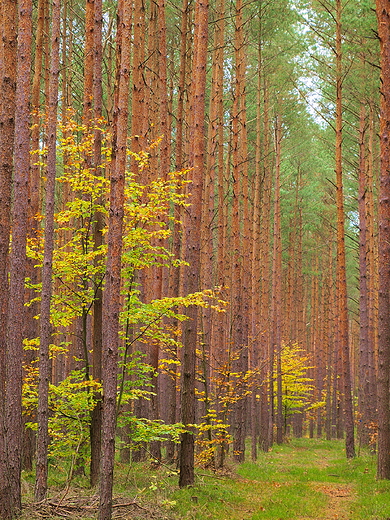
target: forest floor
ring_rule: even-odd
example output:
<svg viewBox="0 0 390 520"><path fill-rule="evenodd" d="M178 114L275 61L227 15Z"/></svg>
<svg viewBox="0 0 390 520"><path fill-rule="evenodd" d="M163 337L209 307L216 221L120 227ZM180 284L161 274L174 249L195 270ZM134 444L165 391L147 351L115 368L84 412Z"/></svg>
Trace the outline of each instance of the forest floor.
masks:
<svg viewBox="0 0 390 520"><path fill-rule="evenodd" d="M180 490L177 485L178 476L174 468L162 465L157 468L147 463L116 466L113 518L124 520L207 520L390 520L390 481L376 481L375 475L376 457L368 453L361 453L354 460L345 460L343 441L329 441L313 439L295 439L281 446L276 446L268 453L260 453L256 463L249 462L239 465L230 465L223 471L216 474L198 468L196 484L192 487ZM39 504L32 502L33 474L26 474L23 479L24 503L23 520L95 520L97 516L98 497L95 491L88 489L86 478L76 478L68 488L64 488L64 474L58 465L50 480L50 498Z"/></svg>

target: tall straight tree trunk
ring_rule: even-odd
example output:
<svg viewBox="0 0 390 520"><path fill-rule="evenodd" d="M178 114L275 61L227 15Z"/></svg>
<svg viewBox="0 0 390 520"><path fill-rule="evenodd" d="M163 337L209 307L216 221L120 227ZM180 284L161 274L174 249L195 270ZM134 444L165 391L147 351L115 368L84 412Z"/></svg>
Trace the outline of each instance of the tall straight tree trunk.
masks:
<svg viewBox="0 0 390 520"><path fill-rule="evenodd" d="M51 372L51 365L49 353L49 347L52 335L50 317L50 307L52 295L52 266L54 246L54 218L56 163L57 131L57 116L58 96L60 36L61 4L60 0L53 0L52 21L50 78L48 106L47 141L48 148L46 181L45 226L44 236L45 240L42 275L42 283L40 317L39 383L38 408L38 427L35 495L36 500L40 501L45 498L47 490L48 466L47 456L49 441L48 427L49 409L48 397Z"/></svg>
<svg viewBox="0 0 390 520"><path fill-rule="evenodd" d="M359 207L359 275L360 287L359 308L360 326L359 349L359 401L360 425L358 433L360 445L367 445L369 442L369 422L374 418L370 417L370 407L369 403L372 398L370 395L371 386L370 381L370 351L373 346L370 342L370 332L369 325L370 321L369 310L369 290L368 247L367 210L366 196L367 188L366 155L366 117L365 104L363 100L360 110L359 141Z"/></svg>
<svg viewBox="0 0 390 520"><path fill-rule="evenodd" d="M170 134L169 117L167 71L166 15L165 13L166 9L165 0L158 0L157 5L157 30L155 36L155 43L157 51L157 90L158 112L155 116L159 122L159 134L161 137L161 142L159 148L159 177L166 180L170 167ZM157 376L153 378L153 394L150 399L150 419L155 420L160 420L159 392L161 378L158 369L160 352L161 348L159 342L154 342L151 346L150 363ZM168 288L168 271L166 267L160 266L154 266L152 275L154 280L152 298L160 298L167 296ZM161 441L152 441L149 447L151 455L155 460L161 460ZM158 247L167 248L167 241L163 239L159 239L157 243Z"/></svg>
<svg viewBox="0 0 390 520"><path fill-rule="evenodd" d="M366 216L367 224L368 278L369 334L369 342L371 346L369 353L369 368L370 388L369 415L375 424L377 421L377 363L378 341L378 246L377 219L375 213L374 192L374 140L376 136L376 130L375 126L376 116L372 100L370 103L368 135L367 150L368 148L366 187Z"/></svg>
<svg viewBox="0 0 390 520"><path fill-rule="evenodd" d="M326 318L327 325L326 334L326 390L325 413L325 432L327 440L331 440L332 436L332 378L333 374L332 359L332 350L334 339L334 306L333 302L335 297L334 295L333 272L333 248L330 242L328 253L328 267L326 271L326 278L328 281L327 287L328 305L327 311L328 315Z"/></svg>
<svg viewBox="0 0 390 520"><path fill-rule="evenodd" d="M103 22L102 5L102 0L94 0L94 35L93 58L94 63L93 86L94 118L97 122L102 116L102 26ZM102 301L103 297L102 284L102 279L98 276L95 281L95 299L93 305L93 353L92 357L93 363L93 375L94 379L100 382L102 377L102 349L103 319L102 314L103 310ZM102 410L101 394L96 395L96 404L91 414L90 437L91 452L90 473L90 482L91 486L96 486L99 477L101 442ZM104 218L101 212L97 211L95 215L95 221L93 227L93 238L95 250L99 250L103 243L103 236ZM102 137L100 129L96 126L94 130L94 142L93 163L96 173L101 170L97 167L101 164L101 153Z"/></svg>
<svg viewBox="0 0 390 520"><path fill-rule="evenodd" d="M40 110L41 106L41 91L43 71L43 50L45 34L44 33L44 24L45 10L47 6L46 0L39 0L37 10L37 25L35 39L34 74L32 84L31 102L32 112L31 150L34 151L38 150L40 146L41 120ZM36 160L36 155L32 155L30 170L29 195L29 236L36 239L38 235L38 222L37 218L40 208L40 188L41 184L40 171L40 167ZM38 313L38 305L35 303L30 305L28 313L32 318L28 320L33 324L25 337L35 338L38 334L38 327L34 318ZM29 258L28 263L28 275L33 284L38 282L38 269L34 267L35 261ZM28 295L30 300L35 297L35 292L31 289Z"/></svg>
<svg viewBox="0 0 390 520"><path fill-rule="evenodd" d="M347 458L351 458L355 456L354 438L354 426L352 392L349 345L348 303L347 296L346 266L345 249L345 226L343 186L342 157L342 128L343 124L342 119L342 84L343 80L342 61L342 53L341 44L342 40L341 29L341 0L336 0L336 145L335 156L337 223L337 272L338 294L339 328L340 339L339 343L342 356L342 363L344 399L344 414L346 437L346 452Z"/></svg>
<svg viewBox="0 0 390 520"><path fill-rule="evenodd" d="M260 357L263 368L261 372L262 382L260 397L260 445L263 451L267 452L273 443L273 382L271 376L268 389L266 384L267 374L272 374L270 357L271 353L270 334L272 325L270 320L271 266L270 234L271 230L271 203L272 181L272 171L270 159L270 130L269 107L269 91L267 78L263 77L262 83L264 108L263 123L263 131L264 135L262 155L263 177L260 220L261 224L260 249L259 255L262 260L260 268L260 276L261 284L259 318L260 340Z"/></svg>
<svg viewBox="0 0 390 520"><path fill-rule="evenodd" d="M119 322L121 287L121 258L123 237L124 199L125 177L127 153L128 111L130 69L131 29L131 3L124 1L118 8L118 24L120 28L118 44L120 48L120 57L117 90L114 109L111 182L110 187L110 202L107 243L108 248L107 257L106 284L104 296L103 319L105 326L103 330L103 407L100 494L99 520L111 520L112 512L112 500L113 478L115 451L116 405L118 364L119 330Z"/></svg>
<svg viewBox="0 0 390 520"><path fill-rule="evenodd" d="M137 0L134 2L133 15L133 42L132 53L132 84L131 107L131 132L132 138L131 145L132 151L137 153L142 150L146 150L147 144L148 122L148 116L146 75L145 64L146 66L145 54L145 50L147 29L145 19L145 4L144 0ZM148 172L140 173L137 161L131 160L130 165L131 171L135 173L139 182L147 184L150 175ZM147 415L146 408L147 401L141 398L134 403L134 412L137 417L144 417ZM146 283L148 279L148 274L147 270L143 270L138 273L140 287L142 287L143 297L145 297ZM132 460L135 462L140 461L145 455L144 449L132 449ZM136 349L145 354L145 346L138 342ZM121 435L127 435L124 431ZM124 456L123 450L120 456Z"/></svg>
<svg viewBox="0 0 390 520"><path fill-rule="evenodd" d="M262 49L260 41L258 50L259 60L259 66L257 86L256 135L255 164L255 177L253 185L254 192L253 197L252 232L252 254L251 269L252 286L250 319L251 331L250 329L251 337L249 357L250 358L249 369L254 371L259 370L260 360L260 318L259 320L260 306L261 282L258 273L261 272L261 264L263 260L260 255L261 233L261 189L263 182L261 168L261 152L262 148L261 119L261 97L262 75L261 67L262 59ZM262 390L261 374L259 373L258 378L250 396L251 402L251 457L254 462L257 458L257 452L259 428L259 421L258 412L261 411L261 401L257 399L259 394Z"/></svg>
<svg viewBox="0 0 390 520"><path fill-rule="evenodd" d="M177 119L176 134L177 134L175 151L176 167L179 171L183 167L184 155L184 146L183 142L184 138L184 107L185 103L186 83L188 68L188 43L189 7L188 0L183 0L182 7L182 12L180 28L180 55L179 76L178 91L177 112L176 121Z"/></svg>
<svg viewBox="0 0 390 520"><path fill-rule="evenodd" d="M211 84L208 133L207 150L208 194L204 199L209 204L205 204L204 219L205 236L203 240L205 256L202 261L203 277L203 288L209 288L214 286L223 287L223 282L221 278L220 261L223 254L223 235L219 233L223 228L224 205L223 196L224 183L223 178L223 148L221 152L221 139L223 145L223 133L221 137L221 127L223 129L223 77L225 26L225 0L219 0L216 5L216 22L214 32L214 42L212 60L212 79ZM220 336L222 319L213 312L209 313L203 312L203 333L208 335L209 353L210 359L216 359L221 363L224 358L223 345ZM210 368L211 386L213 392L218 370L214 361ZM213 234L214 225L218 230ZM209 318L209 325L204 323ZM214 247L217 242L219 247Z"/></svg>
<svg viewBox="0 0 390 520"><path fill-rule="evenodd" d="M5 437L7 453L7 471L9 490L6 508L5 517L13 518L19 514L21 509L21 471L22 449L22 381L24 310L24 287L26 267L26 251L28 200L28 190L30 155L30 112L29 108L30 94L31 53L32 39L32 0L21 0L18 6L19 11L15 108L14 171L12 219L12 245L10 257L10 286L7 322L6 383L5 419L7 428Z"/></svg>
<svg viewBox="0 0 390 520"><path fill-rule="evenodd" d="M0 74L2 101L0 105L0 284L1 288L0 295L0 518L10 518L9 489L9 482L7 474L7 458L5 412L6 350L7 343L6 338L8 298L9 294L8 287L10 230L11 220L11 191L13 164L13 154L15 111L16 68L17 28L17 1L9 0L0 3L1 22L0 27Z"/></svg>
<svg viewBox="0 0 390 520"><path fill-rule="evenodd" d="M179 75L178 88L178 94L176 118L176 136L175 159L175 166L177 170L183 169L184 146L183 142L184 134L184 111L186 84L188 69L187 65L188 59L188 21L189 17L187 0L183 0L180 29ZM167 419L169 423L173 423L177 421L177 394L176 389L177 385L176 368L173 368L174 374L172 377L166 377L166 394L168 398L163 397L166 403L168 401ZM172 242L172 251L175 258L180 258L182 245L181 234L181 227L182 213L179 207L174 208L175 219L173 223ZM179 295L180 287L180 268L171 268L169 274L169 292L168 296L175 297ZM173 441L167 441L166 446L166 458L168 463L174 461L176 445ZM171 355L173 359L177 359L177 349L174 348ZM180 328L177 320L173 320L172 327Z"/></svg>
<svg viewBox="0 0 390 520"><path fill-rule="evenodd" d="M248 312L249 285L250 263L251 257L248 251L251 223L249 219L248 196L247 142L246 119L246 64L243 7L242 1L238 0L235 5L235 32L234 39L236 75L234 81L234 93L232 117L232 158L233 192L234 199L232 216L233 246L234 252L232 270L232 336L236 360L233 364L234 371L244 374L248 368L248 330L247 326ZM241 396L234 405L233 424L234 438L233 442L234 458L237 462L243 462L245 457L246 413L247 397Z"/></svg>
<svg viewBox="0 0 390 520"><path fill-rule="evenodd" d="M274 370L276 367L276 394L277 410L276 421L277 433L276 442L280 445L283 441L283 421L282 388L281 356L282 344L282 302L281 298L282 284L281 280L282 276L282 253L281 230L280 197L280 177L281 155L281 119L277 114L275 124L275 173L274 204L273 259L272 284L271 323L272 329L270 347L273 352L272 359L276 362L271 368L271 378L273 378Z"/></svg>
<svg viewBox="0 0 390 520"><path fill-rule="evenodd" d="M95 25L94 21L95 15L94 0L86 0L85 7L85 31L84 54L84 71L83 94L83 113L82 115L83 123L89 130L93 117L93 95L94 61L94 33ZM85 156L86 163L90 162L90 158Z"/></svg>
<svg viewBox="0 0 390 520"><path fill-rule="evenodd" d="M191 196L191 211L186 213L184 229L185 229L185 245L184 258L189 265L183 280L183 288L184 294L196 292L199 287L200 263L200 228L202 212L202 197L205 160L204 124L208 30L208 0L199 0L196 4L195 24L194 33L195 39L194 46L195 50L192 85L194 90L193 103L193 122L191 132L191 163L193 167L192 173ZM195 380L196 358L195 352L197 341L197 324L198 310L196 306L187 308L186 313L188 319L183 326L183 353L181 399L181 406L182 422L185 426L195 423ZM180 450L180 469L179 486L182 487L194 484L194 434L189 431L182 435Z"/></svg>
<svg viewBox="0 0 390 520"><path fill-rule="evenodd" d="M390 329L390 145L389 141L390 123L390 5L388 0L376 0L376 7L380 45L381 83L380 125L380 140L381 152L379 206L379 299L378 348L378 459L377 476L381 479L390 479Z"/></svg>

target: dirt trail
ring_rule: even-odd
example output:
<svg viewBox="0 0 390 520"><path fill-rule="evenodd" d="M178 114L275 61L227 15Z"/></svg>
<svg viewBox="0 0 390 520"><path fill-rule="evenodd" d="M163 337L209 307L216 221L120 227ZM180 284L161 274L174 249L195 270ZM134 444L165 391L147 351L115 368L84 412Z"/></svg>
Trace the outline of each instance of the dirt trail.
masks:
<svg viewBox="0 0 390 520"><path fill-rule="evenodd" d="M354 491L352 486L347 484L333 484L329 483L325 484L320 483L316 484L313 483L312 486L315 491L325 494L328 498L328 503L326 509L323 511L319 512L318 517L310 517L310 520L350 520L350 504L354 497ZM306 518L302 518L299 520L309 520L307 517Z"/></svg>

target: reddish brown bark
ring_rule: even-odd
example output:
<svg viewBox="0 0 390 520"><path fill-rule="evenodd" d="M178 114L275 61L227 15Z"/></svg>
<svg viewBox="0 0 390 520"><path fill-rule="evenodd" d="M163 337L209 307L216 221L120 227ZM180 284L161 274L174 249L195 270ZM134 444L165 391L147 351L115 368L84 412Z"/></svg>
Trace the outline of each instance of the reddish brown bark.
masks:
<svg viewBox="0 0 390 520"><path fill-rule="evenodd" d="M176 168L179 170L183 168L184 158L184 146L183 142L184 134L184 122L186 87L186 81L188 70L188 58L187 54L188 50L188 37L189 9L188 0L183 0L180 30L180 58L178 92L178 99L177 114L176 118L177 122L176 130L177 138L176 136L175 160Z"/></svg>
<svg viewBox="0 0 390 520"><path fill-rule="evenodd" d="M107 257L106 282L104 297L103 317L105 325L103 332L103 413L99 520L110 520L112 513L112 497L115 448L116 410L119 334L119 320L121 285L121 260L123 232L125 173L127 156L128 108L130 72L129 70L131 41L131 5L128 1L118 6L118 20L120 38L117 42L121 49L118 75L117 94L115 98L113 130L112 165L110 191L110 202L107 244L108 248Z"/></svg>
<svg viewBox="0 0 390 520"><path fill-rule="evenodd" d="M262 84L264 109L263 122L263 130L264 136L262 156L262 170L263 178L261 198L261 211L260 220L261 224L260 249L259 255L262 260L260 267L260 276L261 284L259 318L260 342L260 358L262 366L261 376L262 384L260 398L260 446L264 451L268 451L273 442L273 381L269 380L269 389L266 385L266 379L272 367L270 342L271 322L270 318L271 298L271 251L270 247L271 213L272 170L270 160L270 129L269 106L269 90L267 80L264 76Z"/></svg>
<svg viewBox="0 0 390 520"><path fill-rule="evenodd" d="M232 318L231 325L235 359L232 370L243 374L247 371L248 365L247 330L248 298L248 277L250 270L247 265L251 257L247 250L249 242L250 230L248 203L247 149L246 120L246 66L243 3L239 0L235 6L235 34L234 38L236 75L234 81L234 92L232 112L232 164L233 188L232 233L233 244L231 296L232 300ZM232 420L234 459L241 463L245 457L246 415L247 399L242 396L234 405ZM247 388L243 387L240 391L244 392Z"/></svg>
<svg viewBox="0 0 390 520"><path fill-rule="evenodd" d="M17 1L10 0L1 3L0 7L1 21L0 36L0 74L2 101L0 105L0 282L2 290L0 292L0 517L5 518L9 516L8 498L9 494L9 485L6 466L7 450L5 442L5 392L6 370L6 329L8 298L8 281L11 204L11 185L12 179L15 112L16 68L17 20Z"/></svg>
<svg viewBox="0 0 390 520"><path fill-rule="evenodd" d="M378 334L378 459L377 476L381 479L390 479L390 397L389 393L390 383L390 147L389 142L390 120L390 6L388 0L376 0L376 8L378 23L378 31L380 42L381 86L380 123L380 137L381 153L380 176L379 211L379 242L378 246L379 272L379 311Z"/></svg>
<svg viewBox="0 0 390 520"><path fill-rule="evenodd" d="M204 170L204 156L205 152L204 131L205 96L208 31L208 0L200 0L196 4L195 29L195 52L193 72L193 84L194 93L192 111L193 109L193 125L191 131L191 139L192 149L191 162L193 166L191 190L191 212L186 212L185 225L185 245L184 258L189 264L183 282L183 290L185 294L196 292L199 287L200 261L200 226L202 211L202 197ZM195 350L197 342L197 323L198 311L196 305L188 308L186 312L188 319L183 326L183 350L181 404L182 421L184 425L194 424L195 420ZM192 432L187 432L182 435L180 451L180 469L179 486L184 487L194 483L194 437Z"/></svg>
<svg viewBox="0 0 390 520"><path fill-rule="evenodd" d="M359 439L359 443L366 446L369 442L369 423L371 419L369 411L369 401L373 398L370 395L370 351L374 345L370 345L369 321L369 294L368 290L369 282L368 257L368 244L367 211L366 197L367 187L366 156L366 118L365 103L362 101L360 111L359 140L359 195L358 199L359 203L359 270L360 290L359 311L360 320L359 355Z"/></svg>
<svg viewBox="0 0 390 520"><path fill-rule="evenodd" d="M262 74L261 65L262 61L261 46L261 41L259 47L259 66L257 88L256 134L255 173L253 200L252 229L251 273L252 283L251 308L250 321L250 334L251 338L249 348L250 370L259 370L260 360L260 321L259 317L261 288L260 276L262 259L260 255L261 233L261 188L263 181L261 167L262 130L261 119L261 102ZM261 391L262 382L259 375L256 384L252 390L251 399L251 454L252 460L257 460L257 452L260 420L259 415L260 409L258 397Z"/></svg>
<svg viewBox="0 0 390 520"><path fill-rule="evenodd" d="M275 362L276 372L276 398L277 406L276 423L277 431L276 442L280 445L283 441L283 421L282 388L281 356L282 344L282 253L281 230L280 197L280 176L281 154L281 142L282 138L281 127L281 118L277 114L275 122L275 175L274 198L274 218L273 241L273 258L272 281L271 320L270 348L271 352L270 360ZM271 379L273 376L274 362L271 366Z"/></svg>
<svg viewBox="0 0 390 520"><path fill-rule="evenodd" d="M355 457L354 436L354 425L350 363L349 340L348 307L346 274L344 212L343 180L342 161L342 84L343 80L342 61L342 53L341 44L342 40L341 29L341 0L337 0L336 3L336 147L335 154L336 188L337 226L337 278L338 300L339 322L339 340L340 350L342 357L344 392L344 414L346 437L346 454L348 458Z"/></svg>
<svg viewBox="0 0 390 520"><path fill-rule="evenodd" d="M13 187L12 228L12 247L10 257L10 286L7 322L6 383L5 418L6 422L7 474L9 489L9 494L6 499L4 518L12 518L17 516L21 509L21 468L22 446L22 378L24 311L24 281L26 269L26 250L29 170L30 158L30 112L29 108L32 34L32 0L22 0L18 6L19 11L15 111L14 170Z"/></svg>

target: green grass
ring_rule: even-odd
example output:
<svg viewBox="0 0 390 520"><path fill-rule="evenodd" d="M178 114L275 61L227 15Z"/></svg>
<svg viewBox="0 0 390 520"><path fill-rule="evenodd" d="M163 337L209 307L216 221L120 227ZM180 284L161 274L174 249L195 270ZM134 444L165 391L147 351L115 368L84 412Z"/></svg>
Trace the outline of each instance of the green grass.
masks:
<svg viewBox="0 0 390 520"><path fill-rule="evenodd" d="M221 520L322 520L337 518L341 520L390 520L390 481L376 481L376 458L367 452L352 460L345 459L343 442L312 439L298 439L281 446L276 446L268 453L260 453L257 462L246 462L238 466L230 465L225 473L216 475L203 469L197 469L196 485L180 490L177 485L178 475L174 468L163 466L156 468L147 463L127 465L116 464L115 493L122 501L133 502L139 505L124 513L122 517L131 519L152 518L158 520L206 519ZM88 489L87 478L78 478L68 493L71 497L93 495L93 491ZM52 495L58 494L66 472L60 473L58 469L51 475ZM32 487L33 475L25 475L26 488ZM79 513L74 518L92 519L97 517ZM26 518L35 519L30 510ZM60 518L54 515L45 518Z"/></svg>

